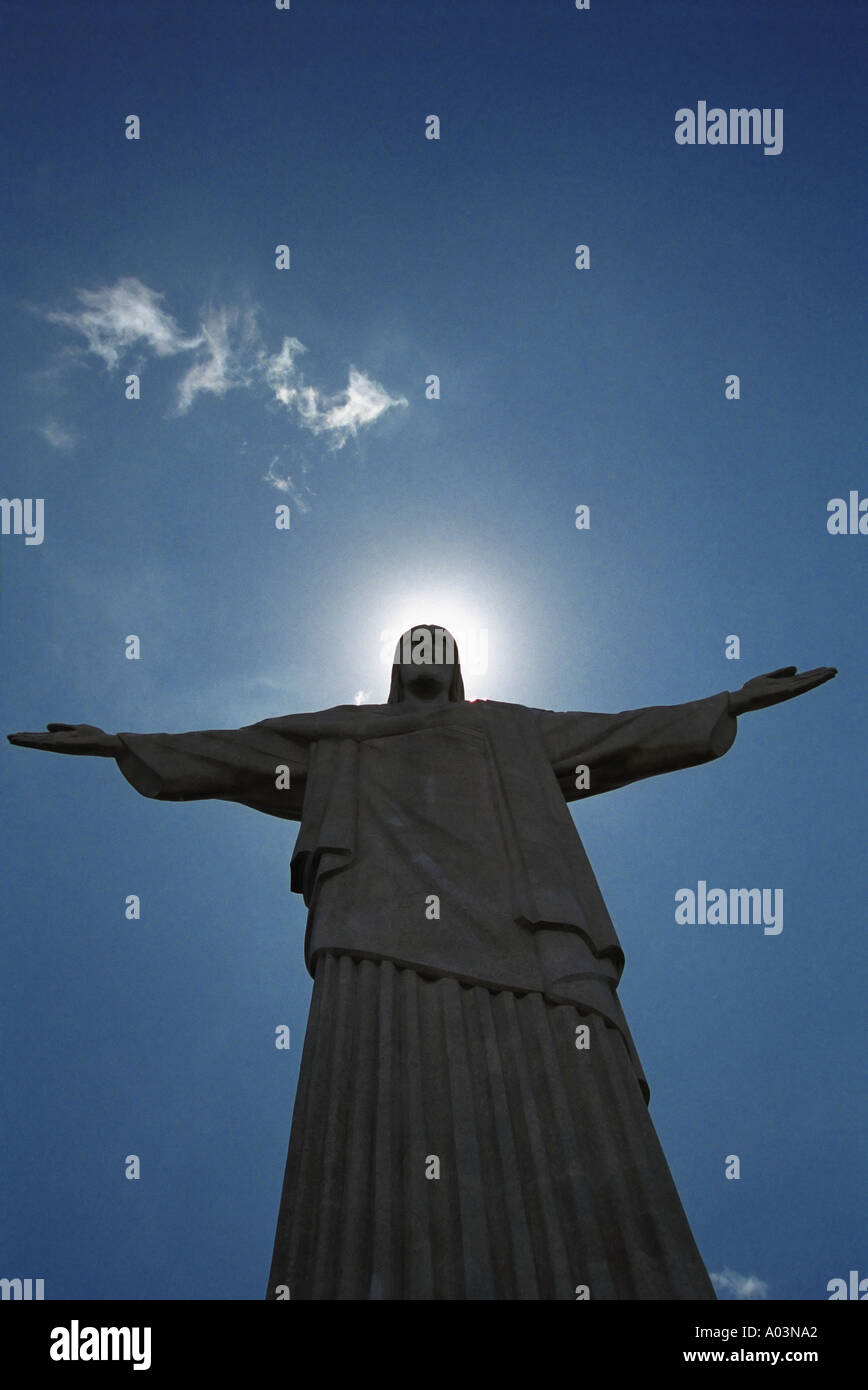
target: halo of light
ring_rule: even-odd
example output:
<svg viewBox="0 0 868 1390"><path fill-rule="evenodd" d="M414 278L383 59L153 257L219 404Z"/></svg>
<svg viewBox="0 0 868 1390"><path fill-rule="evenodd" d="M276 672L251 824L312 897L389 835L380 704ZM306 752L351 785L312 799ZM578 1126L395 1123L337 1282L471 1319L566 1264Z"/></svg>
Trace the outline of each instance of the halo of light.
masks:
<svg viewBox="0 0 868 1390"><path fill-rule="evenodd" d="M494 651L500 627L491 605L474 597L469 600L457 590L431 587L385 595L374 606L374 621L378 643L377 679L388 687L388 676L397 642L403 633L416 625L431 624L445 628L454 638L458 651L467 699L485 698L491 683ZM497 680L503 679L502 661L497 661Z"/></svg>

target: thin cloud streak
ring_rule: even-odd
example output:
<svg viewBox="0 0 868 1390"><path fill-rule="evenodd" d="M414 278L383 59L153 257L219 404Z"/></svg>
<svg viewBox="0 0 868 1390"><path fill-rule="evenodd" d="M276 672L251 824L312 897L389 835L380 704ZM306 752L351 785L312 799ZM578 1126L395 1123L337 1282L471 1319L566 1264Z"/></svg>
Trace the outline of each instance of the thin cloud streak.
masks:
<svg viewBox="0 0 868 1390"><path fill-rule="evenodd" d="M86 351L99 357L109 371L114 371L128 350L149 351L161 358L191 353L196 357L177 384L174 415L184 415L203 393L221 397L232 388L268 392L273 402L287 409L299 425L325 440L331 449L340 450L350 438L392 408L409 405L405 397L395 397L363 371L350 364L346 388L329 396L304 378L296 360L308 350L297 338L286 335L278 353L270 354L263 348L255 310L242 311L223 307L209 309L195 336L186 336L162 306L165 296L150 289L135 277L123 277L112 286L77 291L78 311L48 311L44 317L85 338ZM291 491L295 485L290 477L268 476L267 480L279 490Z"/></svg>
<svg viewBox="0 0 868 1390"><path fill-rule="evenodd" d="M39 430L44 439L54 448L63 451L67 451L75 447L76 437L70 430L53 419L49 419Z"/></svg>
<svg viewBox="0 0 868 1390"><path fill-rule="evenodd" d="M742 1275L726 1267L721 1273L711 1273L711 1280L719 1297L737 1300L763 1300L768 1298L768 1285L755 1275Z"/></svg>
<svg viewBox="0 0 868 1390"><path fill-rule="evenodd" d="M306 382L295 360L307 350L298 339L285 336L280 353L264 360L265 379L277 402L297 412L303 424L316 435L327 434L332 448L339 449L366 424L372 423L389 408L408 405L406 397L392 398L385 389L366 374L350 365L348 387L328 398Z"/></svg>
<svg viewBox="0 0 868 1390"><path fill-rule="evenodd" d="M244 355L257 335L254 315L250 312L244 315L224 309L211 310L202 326L201 334L205 355L201 360L193 364L182 379L177 388L177 414L186 413L199 394L205 393L222 397L229 389L248 387L251 383L251 369L244 361ZM238 350L231 345L230 335L237 329L240 342Z"/></svg>
<svg viewBox="0 0 868 1390"><path fill-rule="evenodd" d="M161 358L196 349L202 342L202 337L185 338L175 322L161 307L160 302L164 296L151 290L135 277L123 277L112 286L107 286L94 291L78 289L76 296L82 306L77 312L50 311L44 316L80 334L85 338L88 350L101 358L109 370L116 368L124 352L131 347L144 345Z"/></svg>
<svg viewBox="0 0 868 1390"><path fill-rule="evenodd" d="M313 495L312 489L304 482L297 484L290 473L282 475L274 470L280 462L279 456L275 456L269 463L268 471L263 476L263 480L282 493L288 495L300 512L306 513L311 509L306 498ZM303 472L307 471L303 465Z"/></svg>

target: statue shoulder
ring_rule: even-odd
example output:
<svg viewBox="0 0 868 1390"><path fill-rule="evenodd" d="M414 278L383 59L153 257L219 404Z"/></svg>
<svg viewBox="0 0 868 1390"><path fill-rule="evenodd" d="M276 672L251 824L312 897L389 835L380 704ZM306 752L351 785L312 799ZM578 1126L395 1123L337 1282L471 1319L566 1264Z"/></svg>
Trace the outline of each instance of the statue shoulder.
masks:
<svg viewBox="0 0 868 1390"><path fill-rule="evenodd" d="M540 712L534 708L515 703L491 700L477 700L470 702L465 702L469 708L483 712L489 712L494 715L502 714L506 715L534 717Z"/></svg>

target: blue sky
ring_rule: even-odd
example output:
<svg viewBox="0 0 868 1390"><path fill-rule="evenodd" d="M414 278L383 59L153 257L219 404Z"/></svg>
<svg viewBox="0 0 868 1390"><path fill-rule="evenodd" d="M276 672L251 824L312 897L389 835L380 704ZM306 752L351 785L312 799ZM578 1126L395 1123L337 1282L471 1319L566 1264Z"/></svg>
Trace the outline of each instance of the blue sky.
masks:
<svg viewBox="0 0 868 1390"><path fill-rule="evenodd" d="M0 23L11 74L1 93L10 188L2 273L3 497L45 499L44 542L0 536L3 729L35 729L54 719L138 731L232 727L280 714L387 696L386 634L412 622L445 622L478 653L465 667L466 694L556 709L614 710L700 698L785 664L838 666L839 678L801 700L745 717L724 760L580 804L573 812L628 958L620 994L652 1088L652 1114L703 1256L727 1295L823 1300L829 1280L866 1265L864 1060L865 536L827 533L827 501L868 487L860 451L864 410L864 110L860 101L866 13L858 4L666 3L401 3L294 0L288 13L264 1L71 5L6 3ZM109 761L51 757L4 744L4 1173L0 1276L44 1277L47 1297L259 1299L264 1295L311 984L302 961L304 906L287 886L294 827L226 803L167 805L138 798ZM674 112L698 104L783 109L783 151L676 144ZM783 888L785 928L677 926L673 895L697 885ZM141 921L124 920L128 893L142 896ZM141 1156L141 1180L124 1179L126 1154ZM740 1155L741 1179L724 1179L725 1155ZM280 1023L292 1029L288 1054L272 1045ZM126 635L141 637L141 660L124 658ZM727 374L739 374L741 399L724 399ZM590 270L574 268L576 245L590 246ZM275 506L290 506L290 529L275 529ZM141 399L124 398L128 374L140 376ZM127 115L140 116L141 139L125 139ZM290 246L290 270L275 269L277 245ZM440 140L424 138L428 115L440 116ZM741 659L725 659L728 635L740 636Z"/></svg>

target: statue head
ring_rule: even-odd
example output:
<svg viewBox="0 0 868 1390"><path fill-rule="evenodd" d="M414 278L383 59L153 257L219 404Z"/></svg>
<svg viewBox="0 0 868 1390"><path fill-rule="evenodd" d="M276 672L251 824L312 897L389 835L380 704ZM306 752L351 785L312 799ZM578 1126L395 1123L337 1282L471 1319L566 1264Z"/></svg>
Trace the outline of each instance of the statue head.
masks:
<svg viewBox="0 0 868 1390"><path fill-rule="evenodd" d="M432 701L445 692L449 701L463 701L465 697L457 648L453 637L442 627L434 625L417 625L405 632L397 644L393 661L388 703L400 703L406 698L405 691L409 688L416 697Z"/></svg>

